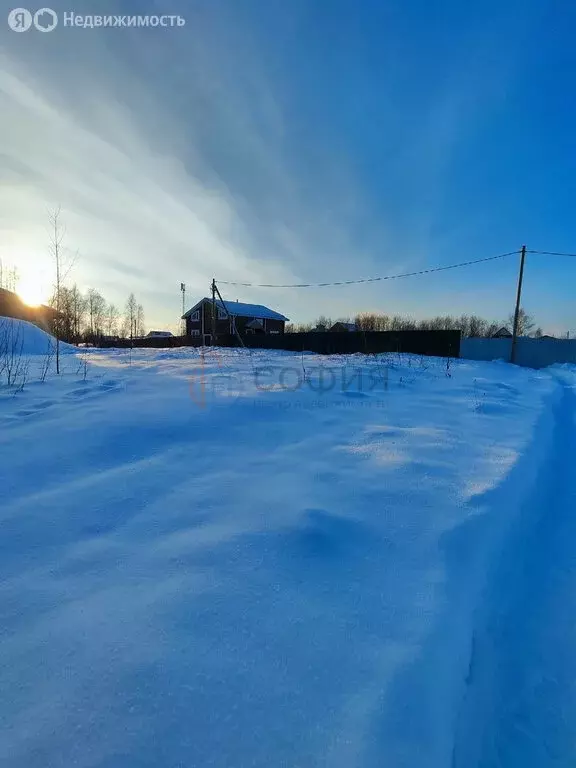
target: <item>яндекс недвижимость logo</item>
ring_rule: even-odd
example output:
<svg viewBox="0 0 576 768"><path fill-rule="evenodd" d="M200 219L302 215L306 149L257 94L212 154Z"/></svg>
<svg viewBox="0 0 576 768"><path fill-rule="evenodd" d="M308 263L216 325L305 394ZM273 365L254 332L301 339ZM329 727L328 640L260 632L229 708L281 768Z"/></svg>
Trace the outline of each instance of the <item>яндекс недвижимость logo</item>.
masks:
<svg viewBox="0 0 576 768"><path fill-rule="evenodd" d="M60 12L60 19L62 28L100 29L105 28L138 28L142 27L155 28L181 28L185 26L186 19L178 14L144 15L89 14L84 16L71 11ZM14 8L8 14L8 24L11 30L18 32L26 32L34 26L37 31L44 32L49 32L55 29L59 22L59 15L52 8L42 8L33 13L29 10L24 8Z"/></svg>
<svg viewBox="0 0 576 768"><path fill-rule="evenodd" d="M10 11L8 15L8 24L11 29L16 32L23 32L28 31L33 25L38 31L45 32L50 32L58 25L58 17L55 11L49 8L41 8L34 13L24 8L15 8Z"/></svg>

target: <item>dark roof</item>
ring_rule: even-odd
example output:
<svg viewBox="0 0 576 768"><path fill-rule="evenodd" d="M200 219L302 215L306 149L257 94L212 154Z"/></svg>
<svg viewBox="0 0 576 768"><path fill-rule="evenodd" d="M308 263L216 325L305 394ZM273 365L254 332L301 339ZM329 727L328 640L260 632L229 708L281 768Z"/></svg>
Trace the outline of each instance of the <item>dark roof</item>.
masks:
<svg viewBox="0 0 576 768"><path fill-rule="evenodd" d="M505 327L501 327L495 334L493 334L492 338L496 338L501 337L508 338L512 337L513 334L509 331L509 329Z"/></svg>
<svg viewBox="0 0 576 768"><path fill-rule="evenodd" d="M215 304L217 308L224 309L232 316L265 319L272 319L282 321L288 321L288 318L262 305L244 303L233 301L224 301L216 300ZM186 312L181 319L185 319L200 307L203 302L212 303L211 298L205 297Z"/></svg>
<svg viewBox="0 0 576 768"><path fill-rule="evenodd" d="M354 332L358 329L355 322L351 322L338 321L332 325L330 329L332 331L338 327L342 327L345 331Z"/></svg>

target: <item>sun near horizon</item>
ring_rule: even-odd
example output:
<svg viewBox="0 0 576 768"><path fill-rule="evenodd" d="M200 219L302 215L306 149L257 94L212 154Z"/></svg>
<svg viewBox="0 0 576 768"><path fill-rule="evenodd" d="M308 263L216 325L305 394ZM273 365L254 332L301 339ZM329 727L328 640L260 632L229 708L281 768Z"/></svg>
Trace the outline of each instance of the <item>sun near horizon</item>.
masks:
<svg viewBox="0 0 576 768"><path fill-rule="evenodd" d="M37 307L48 302L48 297L40 282L31 278L29 279L21 280L18 285L16 292L20 299L27 305L31 307Z"/></svg>

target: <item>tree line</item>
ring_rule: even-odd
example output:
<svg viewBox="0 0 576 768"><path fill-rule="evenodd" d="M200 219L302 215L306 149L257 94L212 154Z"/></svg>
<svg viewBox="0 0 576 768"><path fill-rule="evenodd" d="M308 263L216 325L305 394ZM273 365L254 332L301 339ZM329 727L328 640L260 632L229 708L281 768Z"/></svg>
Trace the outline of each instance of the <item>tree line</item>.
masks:
<svg viewBox="0 0 576 768"><path fill-rule="evenodd" d="M302 324L286 324L285 332L306 332L314 330L328 330L335 322L352 323L361 331L394 331L417 330L461 330L463 337L493 337L501 327L505 327L512 331L515 316L510 315L507 320L498 322L490 321L476 315L465 315L459 316L441 315L426 319L418 320L405 316L373 312L366 312L356 315L353 320L349 317L341 317L334 321L330 318L322 315L314 323ZM521 307L518 319L518 335L523 336L532 334L537 337L542 336L542 331L539 327L535 329L536 324L533 317Z"/></svg>
<svg viewBox="0 0 576 768"><path fill-rule="evenodd" d="M56 336L62 340L71 343L88 342L93 343L105 336L124 338L133 338L145 335L144 312L142 305L138 303L134 294L130 294L122 311L113 303L109 303L96 289L90 289L83 295L76 285L71 287L61 286L56 291L50 303L52 307L58 311L58 315L53 322L53 330Z"/></svg>

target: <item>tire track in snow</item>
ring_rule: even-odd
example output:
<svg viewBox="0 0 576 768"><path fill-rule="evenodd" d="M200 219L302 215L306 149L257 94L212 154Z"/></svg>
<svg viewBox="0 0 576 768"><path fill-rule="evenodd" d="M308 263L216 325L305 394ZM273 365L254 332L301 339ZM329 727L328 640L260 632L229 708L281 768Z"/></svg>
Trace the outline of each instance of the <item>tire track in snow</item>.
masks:
<svg viewBox="0 0 576 768"><path fill-rule="evenodd" d="M459 719L453 756L453 768L487 768L572 766L576 764L576 625L573 606L576 593L576 398L573 386L564 384L563 396L555 409L553 441L549 455L538 473L535 493L525 504L515 533L510 538L486 598L489 606L486 622L475 631L467 693Z"/></svg>

